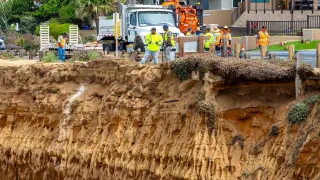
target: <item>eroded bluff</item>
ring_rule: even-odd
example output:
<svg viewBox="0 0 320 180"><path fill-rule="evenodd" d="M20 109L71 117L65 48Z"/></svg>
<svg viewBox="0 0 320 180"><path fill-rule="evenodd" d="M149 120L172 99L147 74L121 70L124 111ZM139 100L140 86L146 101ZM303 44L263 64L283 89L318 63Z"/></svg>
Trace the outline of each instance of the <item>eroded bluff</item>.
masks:
<svg viewBox="0 0 320 180"><path fill-rule="evenodd" d="M157 66L140 66L130 62L117 60L106 60L79 64L35 65L16 67L0 67L0 179L6 180L11 179L106 179L111 180L144 179L223 179L227 180L238 179L320 179L319 166L319 107L315 107L306 122L299 125L291 125L287 119L287 112L295 101L294 82L282 82L264 83L244 82L240 84L227 84L218 76L207 74L203 82L198 80L195 73L191 80L180 82L171 71L169 65Z"/></svg>

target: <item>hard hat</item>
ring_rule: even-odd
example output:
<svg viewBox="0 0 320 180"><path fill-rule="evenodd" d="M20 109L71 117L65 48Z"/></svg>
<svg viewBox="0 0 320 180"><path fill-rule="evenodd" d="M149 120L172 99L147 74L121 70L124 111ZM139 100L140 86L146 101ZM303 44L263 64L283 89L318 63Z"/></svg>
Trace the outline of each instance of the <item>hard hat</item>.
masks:
<svg viewBox="0 0 320 180"><path fill-rule="evenodd" d="M163 27L164 28L168 28L169 27L168 24L164 24Z"/></svg>
<svg viewBox="0 0 320 180"><path fill-rule="evenodd" d="M220 31L216 25L213 30L215 33L221 32Z"/></svg>
<svg viewBox="0 0 320 180"><path fill-rule="evenodd" d="M156 29L157 28L153 27L152 26L151 31L156 30Z"/></svg>
<svg viewBox="0 0 320 180"><path fill-rule="evenodd" d="M198 27L197 26L196 31L200 31L200 27Z"/></svg>
<svg viewBox="0 0 320 180"><path fill-rule="evenodd" d="M228 29L229 30L228 26L224 26L224 29Z"/></svg>

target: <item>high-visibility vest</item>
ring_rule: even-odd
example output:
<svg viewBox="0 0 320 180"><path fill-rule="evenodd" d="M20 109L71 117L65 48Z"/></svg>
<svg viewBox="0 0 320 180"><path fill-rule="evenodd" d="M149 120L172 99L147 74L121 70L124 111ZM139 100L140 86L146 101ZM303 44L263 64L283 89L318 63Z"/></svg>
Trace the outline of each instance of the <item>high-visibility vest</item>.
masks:
<svg viewBox="0 0 320 180"><path fill-rule="evenodd" d="M227 34L221 33L220 38L221 41L220 46L224 46L224 41L226 41L228 47L230 45L229 42L230 38L231 40L231 35L232 34L228 33ZM226 34L226 39L224 39L225 37Z"/></svg>
<svg viewBox="0 0 320 180"><path fill-rule="evenodd" d="M214 33L214 34L216 38L215 39L215 45L218 46L219 46L220 42L220 38L221 34L220 32L218 32Z"/></svg>
<svg viewBox="0 0 320 180"><path fill-rule="evenodd" d="M267 32L264 33L261 31L258 32L259 36L259 40L257 41L259 41L259 45L268 45L268 42L269 36Z"/></svg>
<svg viewBox="0 0 320 180"><path fill-rule="evenodd" d="M192 36L191 32L187 32L186 36Z"/></svg>
<svg viewBox="0 0 320 180"><path fill-rule="evenodd" d="M170 31L169 30L165 32L164 35L164 41L167 41L168 39L168 33L172 31ZM171 45L174 46L175 46L175 43L173 34L172 33L171 40Z"/></svg>
<svg viewBox="0 0 320 180"><path fill-rule="evenodd" d="M157 34L153 34L152 33L148 34L145 38L145 41L148 46L147 47L148 50L151 51L155 52L159 50L161 45L162 45L162 39L161 35Z"/></svg>
<svg viewBox="0 0 320 180"><path fill-rule="evenodd" d="M64 36L59 36L58 39L58 46L62 48L65 48L66 40L67 39L62 37Z"/></svg>
<svg viewBox="0 0 320 180"><path fill-rule="evenodd" d="M205 48L210 48L210 44L213 43L214 43L214 35L211 33L206 33L205 36L209 36L210 37L208 41L207 39L205 42Z"/></svg>

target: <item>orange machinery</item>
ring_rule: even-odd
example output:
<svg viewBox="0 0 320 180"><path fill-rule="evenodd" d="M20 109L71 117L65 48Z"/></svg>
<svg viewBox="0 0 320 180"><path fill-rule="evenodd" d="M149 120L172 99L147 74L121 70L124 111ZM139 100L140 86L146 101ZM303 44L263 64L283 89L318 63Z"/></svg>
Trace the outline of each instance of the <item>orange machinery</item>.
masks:
<svg viewBox="0 0 320 180"><path fill-rule="evenodd" d="M179 2L179 0L165 0L165 2L161 5L165 7L175 6L176 10L176 14L178 17L178 15L180 16L179 21L179 28L182 33L186 34L189 27L190 28L191 28L194 33L197 27L199 27L199 22L196 9L191 6L181 6Z"/></svg>

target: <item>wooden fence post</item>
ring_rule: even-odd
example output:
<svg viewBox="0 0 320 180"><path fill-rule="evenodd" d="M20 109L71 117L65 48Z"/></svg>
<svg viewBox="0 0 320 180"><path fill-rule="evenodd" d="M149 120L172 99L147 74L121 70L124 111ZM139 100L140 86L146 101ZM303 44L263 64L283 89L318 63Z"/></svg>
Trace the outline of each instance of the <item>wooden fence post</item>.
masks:
<svg viewBox="0 0 320 180"><path fill-rule="evenodd" d="M199 36L198 39L199 49L199 53L204 53L204 36Z"/></svg>
<svg viewBox="0 0 320 180"><path fill-rule="evenodd" d="M298 69L301 65L302 59L302 55L300 54L297 55L296 67L296 71L295 86L296 98L298 98L302 91L302 82L298 73L297 72Z"/></svg>
<svg viewBox="0 0 320 180"><path fill-rule="evenodd" d="M320 68L320 43L318 43L317 46L317 68Z"/></svg>
<svg viewBox="0 0 320 180"><path fill-rule="evenodd" d="M210 54L215 55L216 55L216 53L215 44L211 43L210 46L210 51L209 49L210 53Z"/></svg>
<svg viewBox="0 0 320 180"><path fill-rule="evenodd" d="M30 49L29 54L29 60L33 60L33 53Z"/></svg>
<svg viewBox="0 0 320 180"><path fill-rule="evenodd" d="M183 57L184 55L184 41L183 37L179 37L179 57Z"/></svg>
<svg viewBox="0 0 320 180"><path fill-rule="evenodd" d="M42 60L45 55L45 51L39 51L39 60L42 61Z"/></svg>
<svg viewBox="0 0 320 180"><path fill-rule="evenodd" d="M235 43L235 54L236 58L240 58L240 54L241 46L238 42L236 45Z"/></svg>
<svg viewBox="0 0 320 180"><path fill-rule="evenodd" d="M289 60L293 61L294 59L295 61L295 46L294 45L290 45L288 46Z"/></svg>

